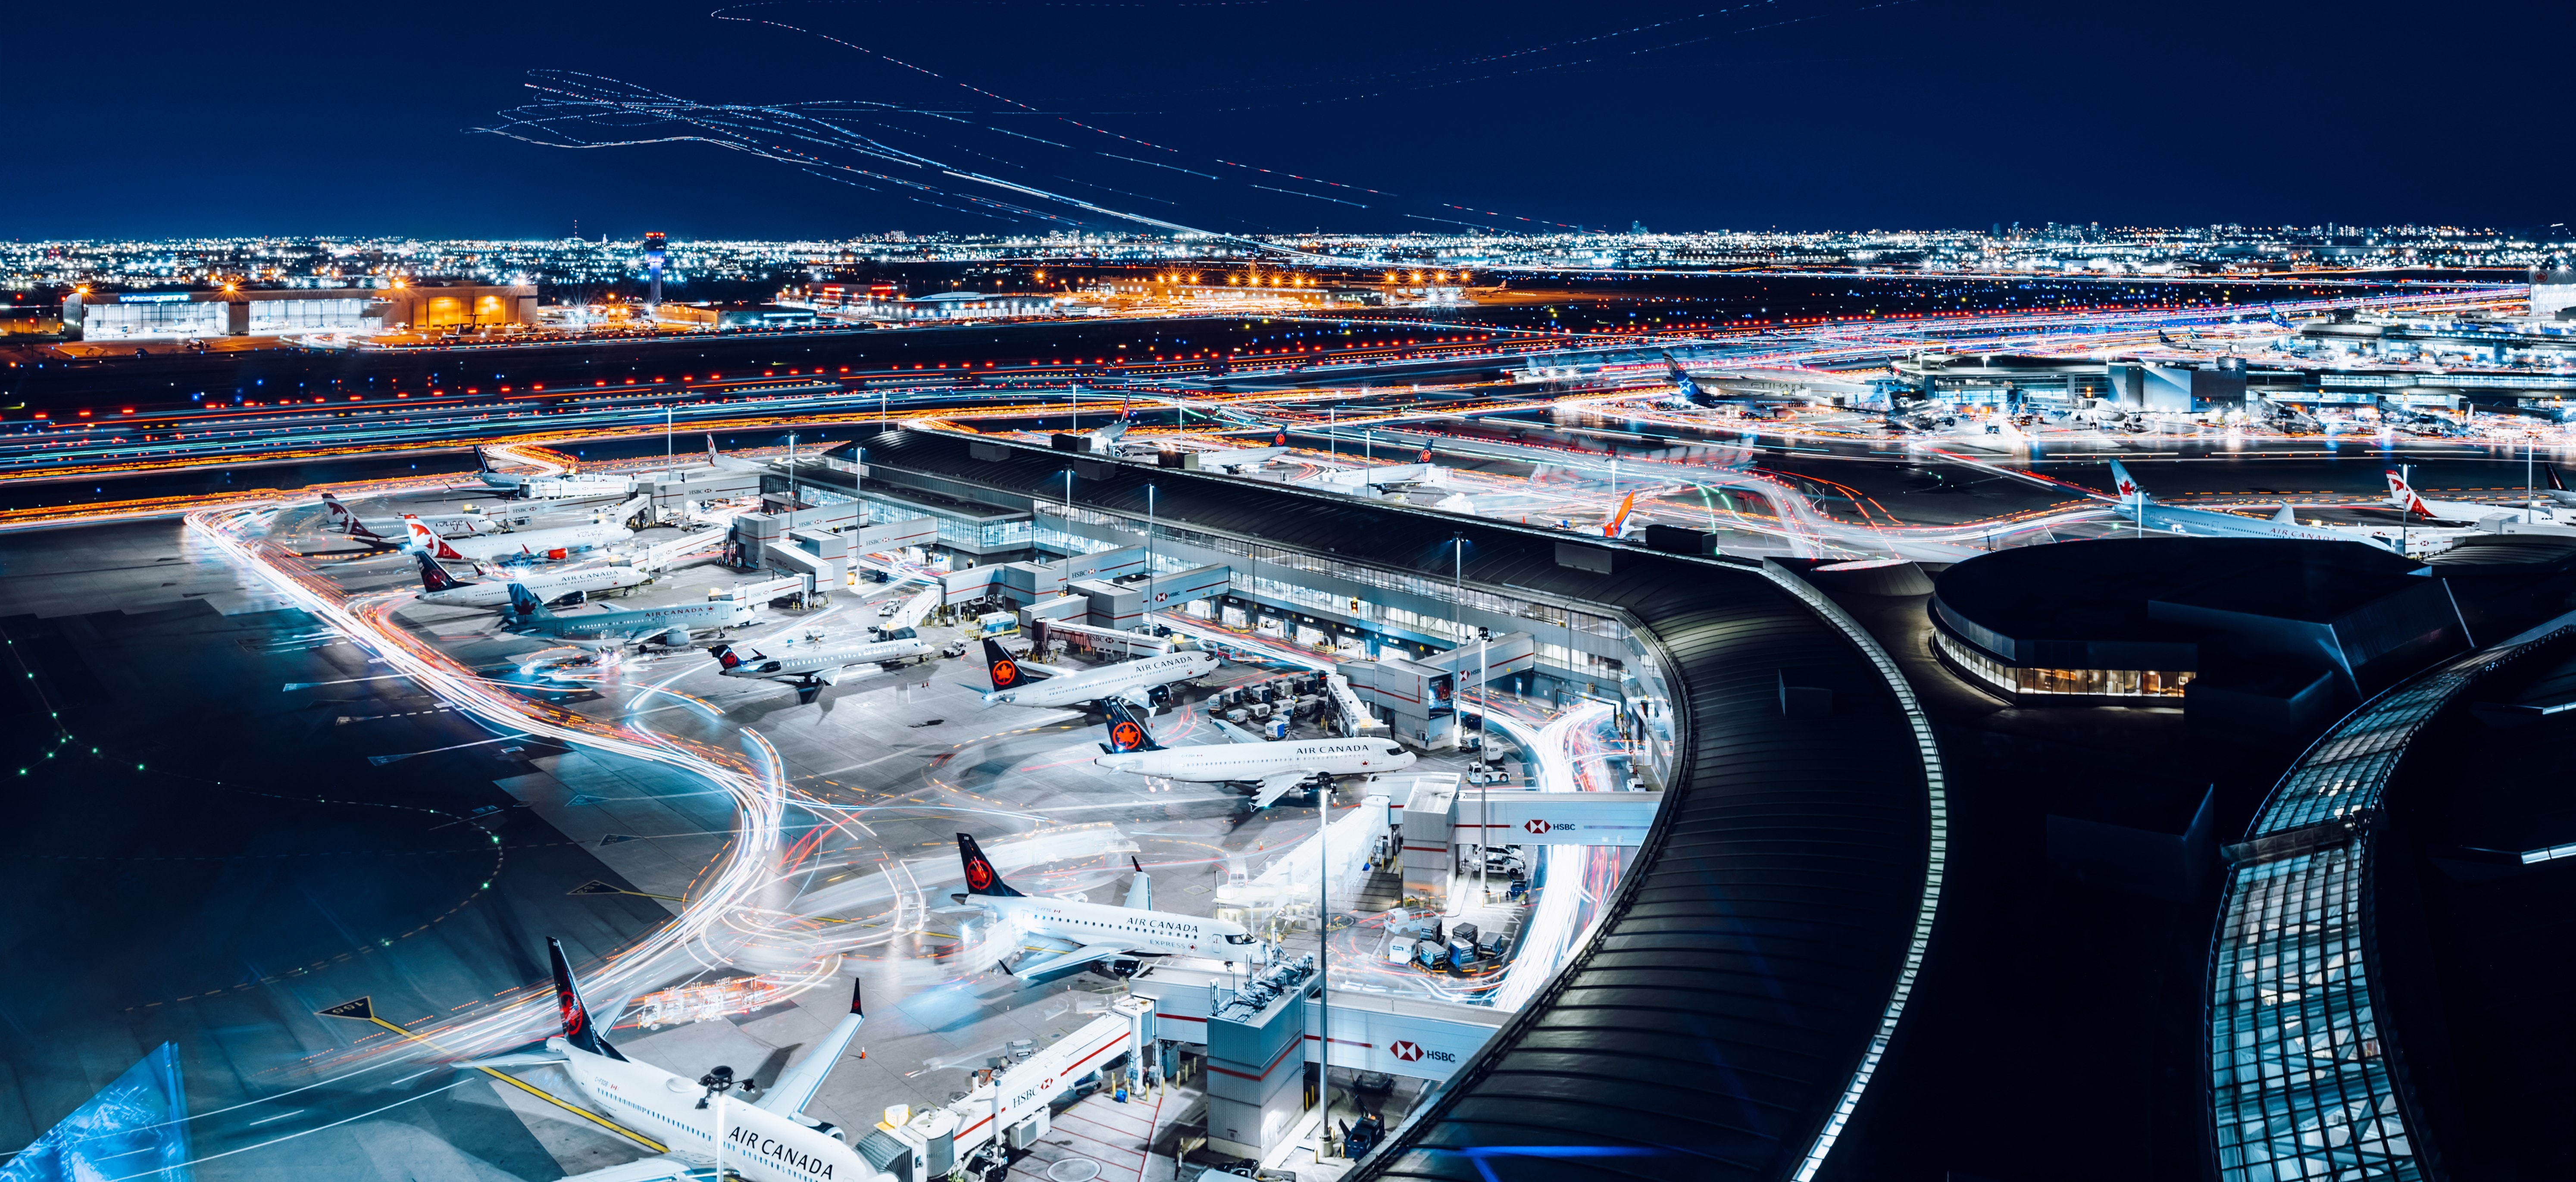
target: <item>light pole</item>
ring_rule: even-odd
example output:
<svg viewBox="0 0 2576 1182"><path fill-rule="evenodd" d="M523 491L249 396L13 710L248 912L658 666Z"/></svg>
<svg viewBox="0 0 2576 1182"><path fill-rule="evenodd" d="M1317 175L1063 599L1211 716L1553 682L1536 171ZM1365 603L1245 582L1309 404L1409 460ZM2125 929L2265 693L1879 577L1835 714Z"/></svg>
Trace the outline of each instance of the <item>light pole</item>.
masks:
<svg viewBox="0 0 2576 1182"><path fill-rule="evenodd" d="M1319 1159L1331 1142L1329 1059L1329 921L1330 865L1327 848L1333 782L1328 776L1319 792L1319 827L1317 840L1319 857L1318 974L1319 1103L1324 1115L1319 1124Z"/></svg>
<svg viewBox="0 0 2576 1182"><path fill-rule="evenodd" d="M672 414L674 409L667 402L665 407L666 421L666 466L672 463L675 457L674 445L672 440L673 426Z"/></svg>

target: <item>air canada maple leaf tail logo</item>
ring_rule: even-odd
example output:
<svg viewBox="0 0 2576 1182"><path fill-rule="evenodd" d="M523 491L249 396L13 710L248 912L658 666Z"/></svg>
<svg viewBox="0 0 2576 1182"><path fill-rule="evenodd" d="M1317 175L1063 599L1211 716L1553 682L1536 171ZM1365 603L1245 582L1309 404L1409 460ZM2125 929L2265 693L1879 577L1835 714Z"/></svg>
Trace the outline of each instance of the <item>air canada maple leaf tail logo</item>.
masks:
<svg viewBox="0 0 2576 1182"><path fill-rule="evenodd" d="M1007 688L1016 682L1017 674L1015 662L1006 659L995 661L991 668L992 681L996 686Z"/></svg>
<svg viewBox="0 0 2576 1182"><path fill-rule="evenodd" d="M581 1037L589 1019L576 995L566 991L558 991L558 1000L565 1037L571 1039Z"/></svg>
<svg viewBox="0 0 2576 1182"><path fill-rule="evenodd" d="M995 876L988 861L979 856L970 861L967 866L967 880L970 887L979 891L987 889L994 883Z"/></svg>
<svg viewBox="0 0 2576 1182"><path fill-rule="evenodd" d="M2132 481L2122 480L2117 489L2123 497L2136 495L2137 487Z"/></svg>
<svg viewBox="0 0 2576 1182"><path fill-rule="evenodd" d="M1122 751L1133 750L1141 745L1142 739L1141 727L1131 721L1120 721L1112 726L1111 731L1112 745Z"/></svg>

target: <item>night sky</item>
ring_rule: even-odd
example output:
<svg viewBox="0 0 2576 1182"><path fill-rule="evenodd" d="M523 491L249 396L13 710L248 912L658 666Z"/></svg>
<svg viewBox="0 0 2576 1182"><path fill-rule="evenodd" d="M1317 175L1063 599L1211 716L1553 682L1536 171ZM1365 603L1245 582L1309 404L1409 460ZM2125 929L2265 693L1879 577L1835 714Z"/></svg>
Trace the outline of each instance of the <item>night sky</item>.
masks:
<svg viewBox="0 0 2576 1182"><path fill-rule="evenodd" d="M2057 221L2132 224L2411 222L2513 227L2574 220L2563 65L2515 50L2568 44L2576 6L2185 1L2149 6L1942 0L1857 4L1804 0L1596 5L1308 0L1110 3L778 3L729 8L646 2L491 6L266 5L14 6L8 19L17 105L0 229L14 238L259 234L583 235L776 238L945 229L974 232L1133 225L1062 199L1223 231L1508 229L1934 228ZM774 121L732 133L796 162L683 141L569 150L475 132L555 93L612 82L700 104L842 103L821 141ZM692 125L659 116L613 132L596 120L515 125L556 140L660 139Z"/></svg>

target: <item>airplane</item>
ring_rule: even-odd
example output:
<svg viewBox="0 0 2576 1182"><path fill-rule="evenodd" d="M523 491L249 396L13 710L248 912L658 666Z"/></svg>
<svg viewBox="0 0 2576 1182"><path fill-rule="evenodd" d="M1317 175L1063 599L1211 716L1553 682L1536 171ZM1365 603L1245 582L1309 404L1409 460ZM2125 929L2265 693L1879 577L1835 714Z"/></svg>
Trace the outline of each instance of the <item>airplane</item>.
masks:
<svg viewBox="0 0 2576 1182"><path fill-rule="evenodd" d="M1259 469L1289 450L1286 446L1241 449L1206 449L1195 452L1202 470L1219 470L1228 474L1239 475ZM1165 450L1161 444L1122 444L1122 454L1140 456Z"/></svg>
<svg viewBox="0 0 2576 1182"><path fill-rule="evenodd" d="M459 514L436 516L422 516L422 520L443 535L450 536L474 535L495 531L505 526L525 525L530 518L525 511L504 515L470 510ZM331 493L323 492L321 499L331 526L354 534L360 519Z"/></svg>
<svg viewBox="0 0 2576 1182"><path fill-rule="evenodd" d="M1002 970L1028 984L1040 984L1095 968L1109 976L1132 977L1146 958L1190 953L1224 959L1256 941L1243 926L1223 920L1152 910L1150 879L1131 856L1135 874L1123 906L1028 896L1007 885L970 835L956 835L968 890L950 896L961 905L979 907L1025 936L1068 947Z"/></svg>
<svg viewBox="0 0 2576 1182"><path fill-rule="evenodd" d="M411 544L439 559L481 561L542 557L557 551L586 550L632 537L632 532L621 525L601 522L472 538L448 538L414 515L403 516Z"/></svg>
<svg viewBox="0 0 2576 1182"><path fill-rule="evenodd" d="M670 1148L660 1155L571 1176L585 1182L675 1182L717 1165L749 1182L864 1182L885 1177L847 1143L848 1133L803 1112L864 1023L862 998L855 980L849 1010L806 1056L775 1079L757 1099L729 1100L724 1088L758 1091L751 1079L734 1080L729 1068L718 1067L696 1083L625 1056L603 1037L584 1002L559 942L548 938L562 1032L526 1047L454 1064L460 1070L561 1066L600 1115L643 1132Z"/></svg>
<svg viewBox="0 0 2576 1182"><path fill-rule="evenodd" d="M484 449L478 446L473 449L478 463L478 478L487 486L510 491L516 496L528 499L568 499L628 494L633 490L633 479L621 476L599 477L582 476L569 470L558 476L524 476L502 473L492 469Z"/></svg>
<svg viewBox="0 0 2576 1182"><path fill-rule="evenodd" d="M773 659L755 649L738 654L730 644L717 644L708 650L721 666L721 677L759 678L793 684L807 690L837 684L853 667L874 665L881 670L901 661L930 655L934 649L930 641L918 637L911 627L893 629L881 639L829 647L818 646Z"/></svg>
<svg viewBox="0 0 2576 1182"><path fill-rule="evenodd" d="M2523 513L2526 505L2507 503L2485 503L2427 500L2417 494L2400 470L2390 469L2384 472L2389 485L2388 503L2407 514L2430 519L2463 522L2476 522L2498 517L2512 517Z"/></svg>
<svg viewBox="0 0 2576 1182"><path fill-rule="evenodd" d="M2576 507L2576 491L2568 490L2554 466L2542 465L2540 469L2547 482L2547 487L2538 491L2552 501L2560 505Z"/></svg>
<svg viewBox="0 0 2576 1182"><path fill-rule="evenodd" d="M1718 404L1718 399L1703 388L1697 382L1668 351L1659 351L1668 368L1668 375L1674 384L1677 397L1687 405L1702 407L1712 407Z"/></svg>
<svg viewBox="0 0 2576 1182"><path fill-rule="evenodd" d="M585 602L590 595L636 586L651 581L651 574L630 566L601 566L522 574L514 580L536 596L549 597L552 604ZM422 602L447 606L494 607L510 602L508 583L488 580L461 580L451 574L427 552L413 551L421 569L424 590L419 597Z"/></svg>
<svg viewBox="0 0 2576 1182"><path fill-rule="evenodd" d="M1625 539L1634 529L1631 518L1634 505L1639 493L1633 491L1625 497L1616 511L1607 519L1602 527L1603 536L1612 540Z"/></svg>
<svg viewBox="0 0 2576 1182"><path fill-rule="evenodd" d="M569 616L550 611L524 584L514 581L508 585L509 607L505 610L504 629L515 634L551 637L579 647L602 649L656 642L674 648L688 643L692 632L713 631L747 622L749 605L723 600L639 609L615 609Z"/></svg>
<svg viewBox="0 0 2576 1182"><path fill-rule="evenodd" d="M1393 771L1412 765L1416 757L1391 739L1367 737L1268 741L1221 721L1216 724L1232 742L1168 749L1156 743L1145 726L1117 701L1106 704L1108 738L1094 764L1105 769L1167 780L1246 785L1253 810L1265 809L1289 792L1305 788L1328 788L1336 777Z"/></svg>
<svg viewBox="0 0 2576 1182"><path fill-rule="evenodd" d="M2117 492L2117 513L2145 528L2189 536L2271 538L2336 541L2360 541L2395 550L2391 540L2359 529L2301 525L2286 501L2270 518L2256 519L2218 511L2156 506L2119 461L2108 462Z"/></svg>
<svg viewBox="0 0 2576 1182"><path fill-rule="evenodd" d="M725 456L718 452L712 433L704 436L707 448L706 455L709 466L722 470L743 471L768 471L768 465L759 461L746 460Z"/></svg>
<svg viewBox="0 0 2576 1182"><path fill-rule="evenodd" d="M1064 707L1096 702L1122 700L1148 707L1168 703L1171 684L1193 680L1215 672L1219 663L1214 655L1186 642L1170 653L1083 670L1051 669L1014 657L988 636L982 641L993 689L982 696L984 706ZM1031 677L1032 668L1047 675Z"/></svg>

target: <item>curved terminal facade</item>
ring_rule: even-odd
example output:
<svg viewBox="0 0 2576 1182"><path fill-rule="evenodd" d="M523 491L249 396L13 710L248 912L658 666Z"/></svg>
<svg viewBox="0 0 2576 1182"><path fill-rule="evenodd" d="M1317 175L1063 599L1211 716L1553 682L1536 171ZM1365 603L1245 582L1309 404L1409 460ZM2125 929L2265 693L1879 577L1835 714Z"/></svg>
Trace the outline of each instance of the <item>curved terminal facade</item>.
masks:
<svg viewBox="0 0 2576 1182"><path fill-rule="evenodd" d="M2467 701L2485 679L2576 638L2576 627L2561 627L2540 636L2453 658L2385 693L2341 721L2298 760L2271 793L2244 841L2225 850L2231 864L2212 956L2207 1026L2213 1145L2222 1182L2261 1182L2289 1178L2420 1178L2445 1176L2408 1082L2404 1041L2392 1031L2371 891L2385 795L2412 758L2417 737Z"/></svg>
<svg viewBox="0 0 2576 1182"><path fill-rule="evenodd" d="M2467 646L2468 633L2444 583L2418 575L2419 564L2362 543L2161 537L2068 542L1996 552L1960 562L1939 574L1929 608L1936 652L1954 672L2020 704L2194 705L2265 726L2312 727L2379 689L2397 672Z"/></svg>
<svg viewBox="0 0 2576 1182"><path fill-rule="evenodd" d="M1153 566L1223 562L1233 575L1228 601L1333 627L1364 623L1382 635L1448 643L1482 625L1537 633L1541 673L1619 700L1665 800L1600 922L1551 979L1353 1176L1447 1178L1599 1176L1805 1179L1823 1166L1893 1035L1920 966L1939 897L1947 830L1941 766L1928 724L1886 655L1829 602L1778 566L1668 554L1212 473L1184 472L926 432L890 432L869 441L866 477L995 507L1027 506L1036 532L1144 534L1159 551Z"/></svg>

